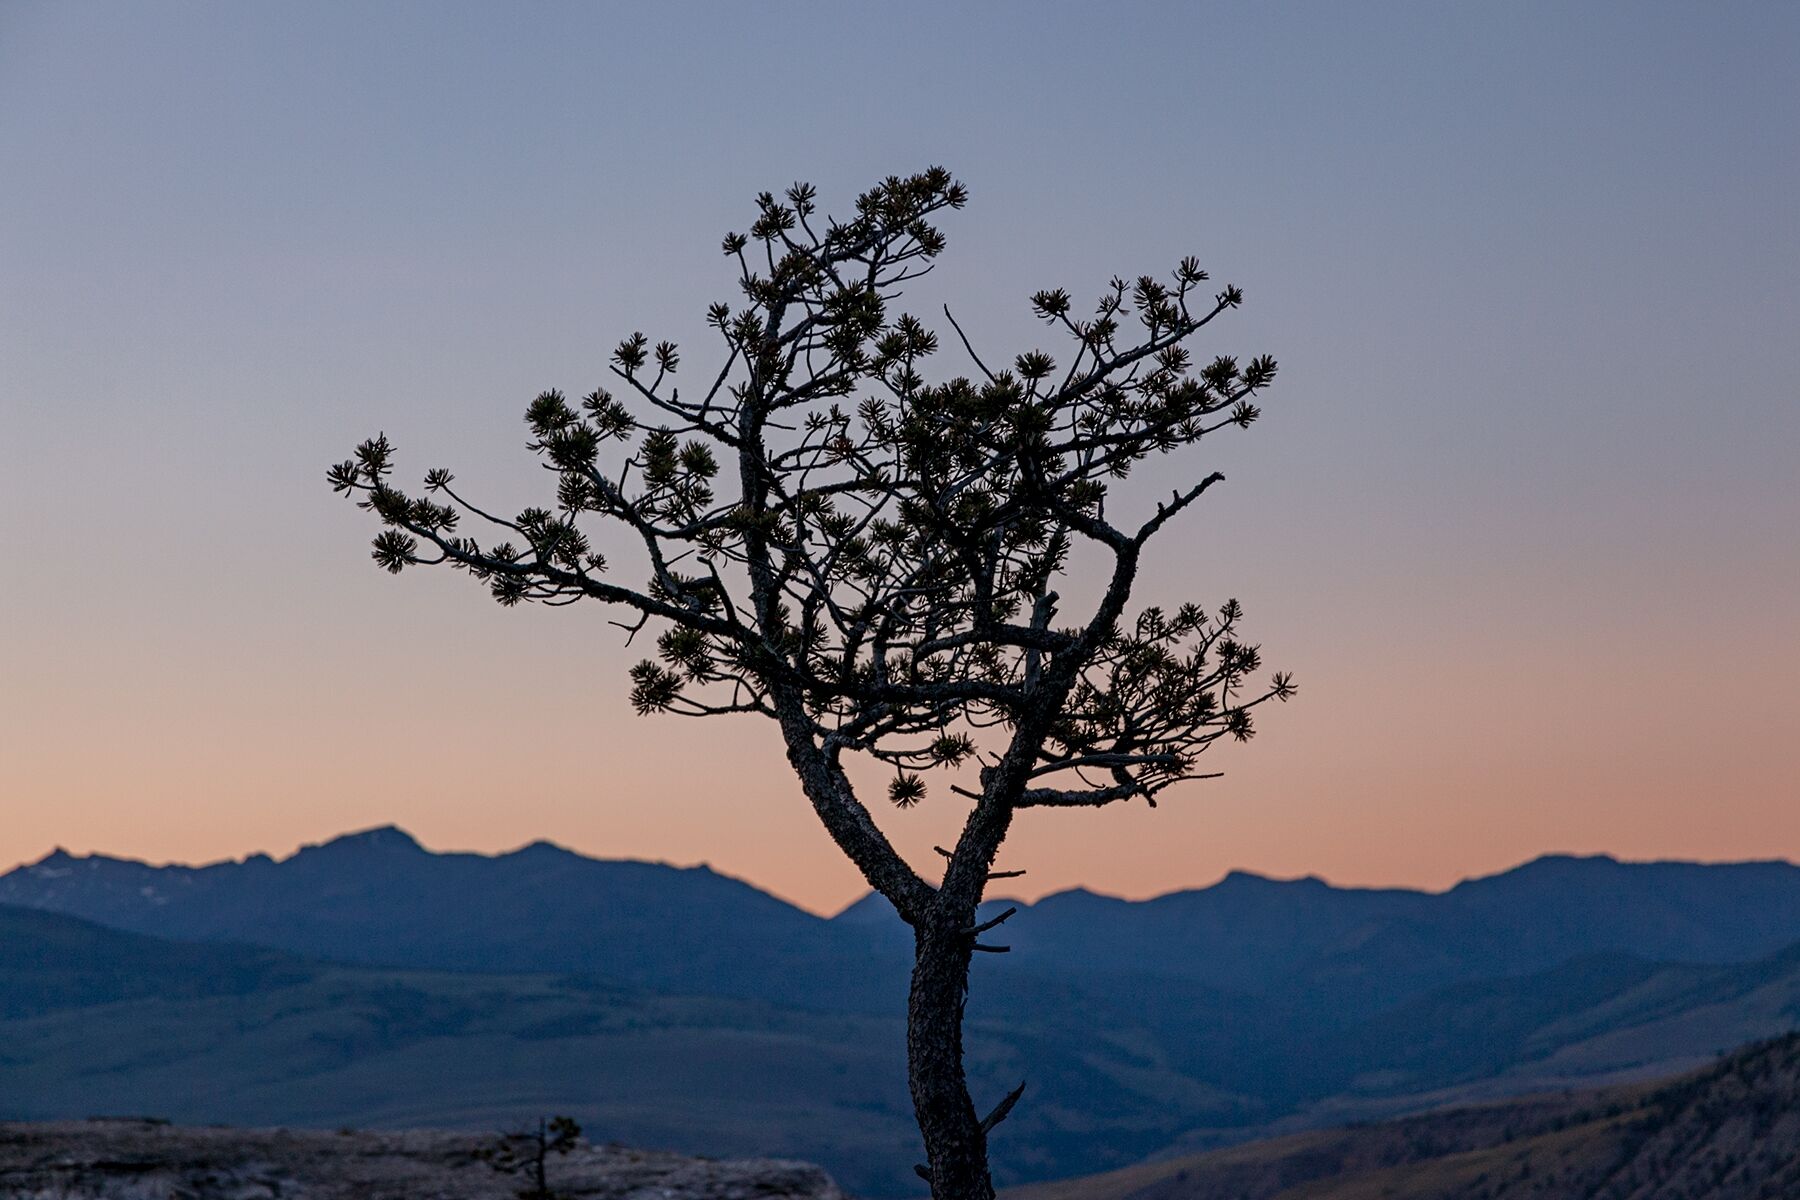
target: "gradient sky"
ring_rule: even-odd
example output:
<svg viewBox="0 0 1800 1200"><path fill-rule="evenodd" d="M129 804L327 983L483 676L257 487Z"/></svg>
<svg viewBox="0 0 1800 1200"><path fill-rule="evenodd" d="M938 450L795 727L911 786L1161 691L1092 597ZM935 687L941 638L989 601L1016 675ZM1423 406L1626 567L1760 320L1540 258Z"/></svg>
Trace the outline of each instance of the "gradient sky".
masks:
<svg viewBox="0 0 1800 1200"><path fill-rule="evenodd" d="M0 868L62 846L184 862L293 848L347 829L397 821L434 848L506 849L543 836L593 854L708 863L821 910L862 891L791 783L771 727L633 716L625 700L626 649L600 609L502 611L460 576L422 571L391 579L367 561L370 521L326 489L323 469L376 429L398 441L405 475L446 464L475 492L512 511L544 497L519 415L540 388L592 389L617 338L639 327L705 361L704 306L733 294L717 238L746 225L754 193L810 178L837 212L874 178L943 162L972 189L918 312L948 302L994 358L1033 344L1026 295L1057 284L1091 297L1110 275L1161 271L1190 251L1249 300L1199 351L1277 354L1283 370L1260 425L1182 472L1227 471L1207 510L1171 534L1140 599L1241 598L1270 664L1296 672L1300 699L1267 715L1257 741L1210 756L1227 777L1173 794L1156 810L1025 814L1003 855L1027 895L1076 885L1136 896L1210 882L1229 868L1436 887L1552 850L1706 859L1800 855L1800 5L853 5L37 4L11 1L0 20ZM886 822L922 866L961 814L940 798ZM1160 467L1133 485L1149 496L1175 480Z"/></svg>

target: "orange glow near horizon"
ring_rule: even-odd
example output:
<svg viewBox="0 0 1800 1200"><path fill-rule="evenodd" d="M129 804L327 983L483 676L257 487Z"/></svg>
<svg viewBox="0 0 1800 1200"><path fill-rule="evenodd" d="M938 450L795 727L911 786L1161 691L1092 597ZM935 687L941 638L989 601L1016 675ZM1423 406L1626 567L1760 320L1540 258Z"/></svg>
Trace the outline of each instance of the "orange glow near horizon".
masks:
<svg viewBox="0 0 1800 1200"><path fill-rule="evenodd" d="M188 864L272 852L379 824L398 823L431 848L499 852L544 837L590 855L707 864L822 913L837 910L864 890L792 784L772 726L753 717L699 721L631 715L623 700L623 652L595 653L592 670L554 684L471 688L470 676L505 679L504 656L542 652L551 630L488 607L471 614L498 644L472 645L457 664L431 660L431 625L404 627L399 590L430 594L429 610L457 609L458 581L411 575L374 606L396 625L363 647L399 683L364 696L342 693L330 665L298 653L280 668L256 653L164 658L175 648L119 641L90 660L111 682L50 661L6 717L13 734L0 789L36 802L9 806L0 852L5 863L35 859L55 846ZM1441 887L1549 852L1611 853L1624 858L1800 858L1799 789L1785 709L1800 658L1772 655L1738 677L1734 704L1671 712L1668 702L1707 667L1698 657L1635 658L1641 644L1668 644L1673 629L1621 628L1586 638L1580 652L1527 637L1475 646L1452 630L1408 630L1405 655L1388 654L1377 637L1364 649L1388 668L1318 660L1294 703L1268 712L1253 743L1217 747L1208 766L1226 777L1183 786L1156 808L1025 812L1003 852L1006 866L1030 871L1004 890L1027 898L1076 886L1135 898L1207 884L1235 867L1283 877L1315 874L1337 884ZM939 788L919 809L876 813L921 871L936 870L931 846L954 836L963 808ZM1322 659L1332 638L1265 615L1255 627L1290 644L1284 663Z"/></svg>

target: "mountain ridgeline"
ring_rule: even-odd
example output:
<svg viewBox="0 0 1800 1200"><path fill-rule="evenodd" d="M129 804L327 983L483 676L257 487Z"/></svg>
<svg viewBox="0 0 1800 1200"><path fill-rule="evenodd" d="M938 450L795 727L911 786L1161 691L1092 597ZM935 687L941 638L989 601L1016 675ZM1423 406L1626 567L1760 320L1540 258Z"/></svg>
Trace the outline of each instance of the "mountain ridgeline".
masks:
<svg viewBox="0 0 1800 1200"><path fill-rule="evenodd" d="M569 1111L605 1138L701 1153L786 1155L821 1162L858 1195L912 1195L917 1147L902 1068L907 932L877 897L826 920L708 869L591 859L542 842L502 856L432 853L391 827L340 838L290 856L178 868L58 852L0 878L0 1120L143 1111L191 1123L483 1127L546 1111ZM1124 1167L1154 1156L1192 1155L1258 1137L1464 1102L1692 1070L1722 1050L1800 1025L1800 868L1778 861L1710 866L1554 856L1438 894L1231 875L1214 886L1134 903L1073 890L1024 905L1005 927L1013 953L982 958L970 1004L971 1072L978 1094L998 1096L1026 1078L1031 1088L994 1145L998 1179L1014 1184Z"/></svg>
<svg viewBox="0 0 1800 1200"><path fill-rule="evenodd" d="M734 995L781 994L784 979L804 972L818 957L852 952L829 923L740 881L701 868L681 869L643 861L590 859L542 841L499 856L431 853L400 829L386 827L344 836L277 861L265 855L198 867L152 865L99 855L78 857L59 852L0 877L0 903L56 911L132 932L186 941L242 942L343 962L442 970L501 972L578 972L660 989Z"/></svg>
<svg viewBox="0 0 1800 1200"><path fill-rule="evenodd" d="M901 954L908 943L886 901L872 894L829 921L708 868L589 858L543 841L496 856L428 852L403 830L387 827L336 838L278 861L264 855L199 867L153 866L126 859L56 853L0 877L0 904L56 911L120 929L179 940L242 942L346 962L451 970L579 972L653 988L802 1001L830 980L792 978L806 967ZM1073 889L1027 905L1007 924L1013 964L1075 975L1150 974L1251 995L1320 988L1335 1007L1380 1008L1454 981L1531 973L1586 955L1621 954L1653 961L1728 963L1762 958L1800 940L1800 868L1785 862L1627 864L1605 857L1552 856L1442 892L1334 887L1314 878L1283 882L1236 871L1213 886L1132 902Z"/></svg>

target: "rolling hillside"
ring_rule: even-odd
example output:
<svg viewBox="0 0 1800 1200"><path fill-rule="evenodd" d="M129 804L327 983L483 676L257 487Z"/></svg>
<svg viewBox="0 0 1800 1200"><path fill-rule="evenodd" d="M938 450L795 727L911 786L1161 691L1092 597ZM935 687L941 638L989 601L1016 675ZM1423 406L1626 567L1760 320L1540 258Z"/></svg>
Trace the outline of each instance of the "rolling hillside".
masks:
<svg viewBox="0 0 1800 1200"><path fill-rule="evenodd" d="M865 1196L909 1195L916 1144L901 1066L902 1029L895 1017L810 1012L760 1001L661 994L572 975L430 972L321 963L250 947L169 943L49 913L0 907L0 1119L56 1119L105 1113L150 1114L189 1123L490 1127L544 1111L571 1111L602 1137L696 1153L777 1154L818 1160ZM1309 1043L1267 1047L1266 1061L1347 1063L1296 1104L1220 1085L1189 1049L1208 1026L1178 1019L1185 994L1177 988L1099 995L1060 985L1015 989L1012 975L985 990L995 1011L973 1013L969 1051L978 1094L997 1095L1025 1077L1031 1090L995 1145L996 1169L1006 1182L1053 1178L1278 1131L1616 1076L1667 1073L1702 1061L1716 1049L1793 1026L1800 1017L1800 953L1747 964L1702 967L1607 960L1504 983L1454 988L1404 1014ZM1214 1011L1241 1012L1229 997L1213 997ZM1168 1029L1144 1016L1154 998Z"/></svg>
<svg viewBox="0 0 1800 1200"><path fill-rule="evenodd" d="M903 1073L903 1028L896 1017L814 1013L760 1001L656 993L572 975L438 972L323 963L255 948L174 943L109 929L57 914L0 906L0 1120L39 1121L106 1115L150 1115L186 1124L492 1129L556 1111L575 1115L595 1139L698 1154L773 1155L826 1163L845 1184L864 1196L910 1195L918 1144ZM1065 1173L1093 1162L1088 1146L1116 1143L1147 1154L1196 1117L1230 1107L1172 1070L1147 1067L1128 1044L1087 1045L1017 1020L1002 1027L976 1021L969 1038L977 1086L998 1095L1028 1070L1052 1102L1081 1110L1065 1130L1048 1104L1020 1126L1046 1170ZM1182 1095L1172 1111L1156 1098Z"/></svg>
<svg viewBox="0 0 1800 1200"><path fill-rule="evenodd" d="M1702 1071L1675 1080L1624 1088L1564 1093L1446 1111L1364 1127L1323 1131L1147 1164L1103 1175L1009 1190L1003 1200L1527 1200L1775 1200L1800 1195L1800 1034L1744 1049Z"/></svg>

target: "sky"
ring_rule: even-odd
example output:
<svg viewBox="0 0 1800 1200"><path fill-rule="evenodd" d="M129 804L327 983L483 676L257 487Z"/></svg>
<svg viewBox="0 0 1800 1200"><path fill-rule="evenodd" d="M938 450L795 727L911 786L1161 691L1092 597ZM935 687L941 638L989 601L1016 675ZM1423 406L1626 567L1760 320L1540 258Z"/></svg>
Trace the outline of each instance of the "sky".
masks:
<svg viewBox="0 0 1800 1200"><path fill-rule="evenodd" d="M273 851L392 821L437 849L505 850L544 837L590 854L708 864L823 912L864 890L803 801L766 722L633 716L623 672L638 657L600 609L502 610L459 575L379 572L367 558L368 518L328 491L323 470L378 429L396 441L407 476L441 465L500 508L546 499L520 416L538 390L590 391L618 340L637 328L706 359L705 305L734 295L718 238L751 222L753 196L805 178L835 212L875 179L943 163L972 193L915 311L952 309L994 358L1040 344L1024 298L1046 286L1094 297L1110 276L1162 272L1189 252L1248 298L1195 351L1278 357L1282 374L1246 436L1143 473L1126 492L1145 499L1216 467L1229 477L1165 542L1138 590L1144 602L1240 598L1268 663L1295 673L1301 694L1159 807L1023 814L1001 857L1023 896L1078 886L1135 897L1210 883L1230 869L1437 888L1551 851L1703 859L1800 858L1800 122L1800 6L1772 4L635 4L44 4L6 0L0 17L0 869L60 847L187 863ZM881 819L922 870L963 814L942 796Z"/></svg>

